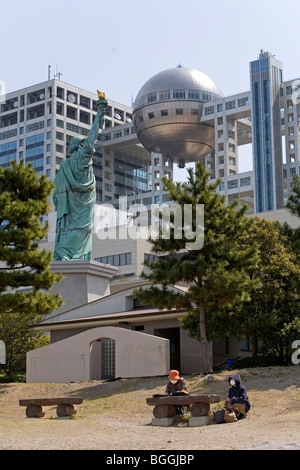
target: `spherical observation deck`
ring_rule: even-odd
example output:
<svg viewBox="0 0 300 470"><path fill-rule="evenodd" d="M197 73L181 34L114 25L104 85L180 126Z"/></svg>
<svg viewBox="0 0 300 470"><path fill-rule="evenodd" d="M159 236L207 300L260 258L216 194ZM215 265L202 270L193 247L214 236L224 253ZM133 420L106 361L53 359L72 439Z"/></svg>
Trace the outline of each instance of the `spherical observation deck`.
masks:
<svg viewBox="0 0 300 470"><path fill-rule="evenodd" d="M148 151L160 153L166 157L178 163L180 167L184 167L185 163L199 160L213 150L214 144L214 127L201 121L204 103L216 100L223 97L223 94L216 84L205 74L197 70L181 66L163 71L155 75L146 82L137 94L133 107L133 118L138 138L143 145Z"/></svg>

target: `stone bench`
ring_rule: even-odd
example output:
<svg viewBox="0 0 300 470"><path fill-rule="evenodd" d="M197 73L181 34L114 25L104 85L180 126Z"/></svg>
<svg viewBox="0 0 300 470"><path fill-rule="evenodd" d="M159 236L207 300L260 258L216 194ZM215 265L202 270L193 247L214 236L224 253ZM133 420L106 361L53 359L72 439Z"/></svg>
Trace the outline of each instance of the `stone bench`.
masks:
<svg viewBox="0 0 300 470"><path fill-rule="evenodd" d="M173 423L176 412L176 406L189 406L192 417L189 418L189 426L199 426L206 425L210 418L209 413L211 403L220 403L220 396L212 394L209 395L193 395L171 396L164 396L148 398L146 399L146 403L151 406L154 406L153 413L154 417L151 423L152 425L167 426L171 425Z"/></svg>
<svg viewBox="0 0 300 470"><path fill-rule="evenodd" d="M83 398L66 397L62 398L45 398L27 399L23 399L19 400L19 406L26 406L26 415L28 418L37 417L43 417L45 414L44 406L50 406L57 405L56 413L58 417L62 417L69 416L76 414L77 410L75 405L83 403Z"/></svg>

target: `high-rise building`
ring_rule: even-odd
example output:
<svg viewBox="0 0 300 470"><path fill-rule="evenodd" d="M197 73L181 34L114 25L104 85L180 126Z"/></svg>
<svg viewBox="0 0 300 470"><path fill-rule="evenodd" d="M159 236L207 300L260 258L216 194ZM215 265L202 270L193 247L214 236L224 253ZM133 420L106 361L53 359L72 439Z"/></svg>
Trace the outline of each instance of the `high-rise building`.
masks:
<svg viewBox="0 0 300 470"><path fill-rule="evenodd" d="M280 101L283 93L281 93L283 81L283 64L275 59L269 52L261 51L259 58L250 64L250 69L252 101L253 156L254 166L255 196L256 212L263 212L271 210L275 210L283 207L283 168Z"/></svg>

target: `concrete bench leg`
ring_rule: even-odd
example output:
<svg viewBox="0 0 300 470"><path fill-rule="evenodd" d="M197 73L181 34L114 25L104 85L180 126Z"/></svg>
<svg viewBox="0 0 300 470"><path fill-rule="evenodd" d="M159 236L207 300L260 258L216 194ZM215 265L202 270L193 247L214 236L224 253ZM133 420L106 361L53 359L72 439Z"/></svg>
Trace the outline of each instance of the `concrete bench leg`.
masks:
<svg viewBox="0 0 300 470"><path fill-rule="evenodd" d="M77 410L75 406L73 405L65 405L61 404L57 406L57 410L56 411L58 417L62 417L69 416L76 414Z"/></svg>
<svg viewBox="0 0 300 470"><path fill-rule="evenodd" d="M189 419L189 427L193 427L206 425L210 419L210 416L208 415L210 408L210 404L208 403L195 403L191 405L190 410L192 415Z"/></svg>
<svg viewBox="0 0 300 470"><path fill-rule="evenodd" d="M210 416L208 415L206 416L199 416L193 417L193 416L189 418L189 427L191 427L206 426L210 419Z"/></svg>
<svg viewBox="0 0 300 470"><path fill-rule="evenodd" d="M36 405L28 405L26 408L26 415L28 418L39 417L43 417L45 414L44 408L42 406Z"/></svg>
<svg viewBox="0 0 300 470"><path fill-rule="evenodd" d="M153 414L155 418L167 418L174 417L176 414L176 406L170 405L156 405L153 410Z"/></svg>
<svg viewBox="0 0 300 470"><path fill-rule="evenodd" d="M166 427L169 426L173 423L175 415L176 415L176 407L172 405L156 405L153 410L153 413L154 417L152 420L151 424L153 425Z"/></svg>

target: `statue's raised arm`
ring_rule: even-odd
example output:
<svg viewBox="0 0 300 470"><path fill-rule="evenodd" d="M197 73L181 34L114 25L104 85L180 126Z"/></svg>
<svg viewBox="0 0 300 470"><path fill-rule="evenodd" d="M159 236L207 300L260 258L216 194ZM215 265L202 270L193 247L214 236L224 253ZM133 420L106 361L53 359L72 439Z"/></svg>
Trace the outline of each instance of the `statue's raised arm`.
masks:
<svg viewBox="0 0 300 470"><path fill-rule="evenodd" d="M100 126L102 125L104 121L105 109L107 105L105 94L98 91L98 100L96 103L98 106L98 110L95 118L89 133L87 137L82 138L80 137L76 137L71 140L69 148L69 153L73 156L74 152L80 152L80 157L92 158L94 151L94 144L97 139Z"/></svg>
<svg viewBox="0 0 300 470"><path fill-rule="evenodd" d="M94 144L97 139L100 126L104 121L105 108L107 104L104 93L98 92L98 110L96 116L89 133L86 138L76 137L72 138L69 147L70 158L66 159L61 165L58 173L54 181L55 186L55 190L53 198L57 213L56 234L54 257L55 260L90 260L92 249L92 233L94 222L94 206L96 199L96 187L92 164L93 155L95 151Z"/></svg>
<svg viewBox="0 0 300 470"><path fill-rule="evenodd" d="M89 133L88 137L84 140L84 144L89 145L94 145L94 143L97 139L100 126L103 124L104 120L105 109L107 105L107 100L106 102L105 94L98 91L98 95L99 99L96 103L98 106L98 110L96 116Z"/></svg>

